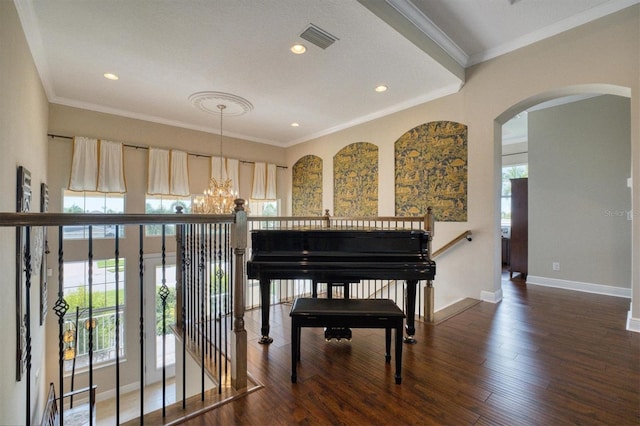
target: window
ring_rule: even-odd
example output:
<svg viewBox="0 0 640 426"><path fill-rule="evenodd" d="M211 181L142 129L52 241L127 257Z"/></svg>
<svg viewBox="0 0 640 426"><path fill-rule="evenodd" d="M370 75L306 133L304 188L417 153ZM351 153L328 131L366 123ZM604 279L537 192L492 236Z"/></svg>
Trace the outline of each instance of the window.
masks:
<svg viewBox="0 0 640 426"><path fill-rule="evenodd" d="M92 261L92 278L91 293L89 286L89 261L64 262L65 279L64 284L64 297L70 307L65 316L65 372L88 366L89 340L89 331L93 329L93 362L97 364L107 362L116 358L116 309L119 314L120 320L120 355L124 357L125 265L125 259L119 259L118 266L118 283L116 283L116 259L104 259ZM92 314L93 322L89 323L89 306L90 292L91 296Z"/></svg>
<svg viewBox="0 0 640 426"><path fill-rule="evenodd" d="M250 199L248 205L249 209L248 214L252 216L262 216L260 217L279 216L280 214L280 207L279 200L262 200ZM263 229L268 229L277 227L277 222L271 221L261 222L259 226Z"/></svg>
<svg viewBox="0 0 640 426"><path fill-rule="evenodd" d="M261 200L249 199L249 210L251 215L258 216L280 216L280 205L279 200Z"/></svg>
<svg viewBox="0 0 640 426"><path fill-rule="evenodd" d="M169 196L151 195L147 195L145 205L145 213L150 214L176 214L176 206L183 206L183 213L187 214L191 213L191 201L190 197ZM158 224L153 225L147 225L145 228L145 232L146 236L162 236L162 225ZM175 235L175 225L166 225L165 235Z"/></svg>
<svg viewBox="0 0 640 426"><path fill-rule="evenodd" d="M510 179L528 177L528 164L518 165L504 167L502 169L502 178L501 201L501 226L510 226L511 222L511 184Z"/></svg>
<svg viewBox="0 0 640 426"><path fill-rule="evenodd" d="M80 192L65 190L63 193L63 213L124 213L124 194L116 193ZM88 226L79 225L75 226L64 226L63 233L63 239L87 239L89 234ZM93 238L111 238L115 237L115 225L101 225L92 227ZM124 236L124 227L119 227L120 237Z"/></svg>

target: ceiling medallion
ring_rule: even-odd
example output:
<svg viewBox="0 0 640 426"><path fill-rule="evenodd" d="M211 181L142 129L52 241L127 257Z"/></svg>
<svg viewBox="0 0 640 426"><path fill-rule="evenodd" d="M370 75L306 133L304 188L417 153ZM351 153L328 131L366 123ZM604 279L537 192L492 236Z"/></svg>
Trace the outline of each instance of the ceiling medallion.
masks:
<svg viewBox="0 0 640 426"><path fill-rule="evenodd" d="M223 111L224 116L238 116L243 115L252 110L253 110L253 105L247 100L241 97L228 93L212 91L199 91L189 96L189 99L195 107L203 111L211 114L220 115L221 111L217 106L221 104L227 106Z"/></svg>

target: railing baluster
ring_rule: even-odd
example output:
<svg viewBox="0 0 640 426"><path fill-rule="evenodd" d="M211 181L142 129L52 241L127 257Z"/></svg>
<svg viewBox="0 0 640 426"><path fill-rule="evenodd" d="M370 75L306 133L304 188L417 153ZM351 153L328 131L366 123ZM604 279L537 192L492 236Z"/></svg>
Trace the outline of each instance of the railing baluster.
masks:
<svg viewBox="0 0 640 426"><path fill-rule="evenodd" d="M216 359L216 322L218 318L219 312L216 308L216 302L218 295L218 287L216 283L215 249L216 243L216 225L208 224L208 260L207 262L209 267L208 280L208 329L207 339L210 359L212 359L215 365Z"/></svg>
<svg viewBox="0 0 640 426"><path fill-rule="evenodd" d="M24 271L26 276L25 283L25 299L26 309L24 317L26 342L25 351L26 375L26 400L27 420L26 424L30 426L31 420L31 363L31 312L31 236L31 227L28 225L25 229L25 236L26 240L25 249L25 259ZM21 271L17 271L17 273L22 273L22 269Z"/></svg>
<svg viewBox="0 0 640 426"><path fill-rule="evenodd" d="M222 316L226 314L222 309L222 300L224 293L223 279L226 280L226 284L228 285L228 274L225 274L222 253L222 243L223 239L222 230L222 225L217 225L217 263L216 274L217 278L218 310L220 316L220 320L217 324L217 340L218 352L217 357L218 375L220 383L218 387L218 393L220 394L222 390L222 365L223 359L222 355L223 351L222 342Z"/></svg>
<svg viewBox="0 0 640 426"><path fill-rule="evenodd" d="M190 266L185 264L186 260L186 244L188 244L187 237L189 229L189 225L180 225L182 230L181 234L182 238L179 249L182 263L182 271L181 300L182 300L180 312L181 320L181 329L183 341L182 348L182 359L186 360L187 333L186 320L186 311L187 291L186 287L188 279L186 275ZM186 409L186 362L182 362L182 409Z"/></svg>
<svg viewBox="0 0 640 426"><path fill-rule="evenodd" d="M63 247L63 227L59 225L58 250L58 296L53 308L55 313L58 318L58 325L59 367L59 389L60 395L64 395L64 322L64 317L69 308L68 304L64 298ZM64 411L62 408L59 413L60 422L60 426L64 426ZM60 405L63 406L62 402Z"/></svg>
<svg viewBox="0 0 640 426"><path fill-rule="evenodd" d="M89 293L88 297L89 311L89 315L88 324L86 324L85 328L88 332L89 370L89 389L93 388L94 381L93 372L93 338L94 336L93 299L93 236L92 225L89 225L88 230L88 289ZM95 402L93 399L93 392L90 391L90 407L93 407ZM89 422L90 426L93 426L93 415L90 415Z"/></svg>
<svg viewBox="0 0 640 426"><path fill-rule="evenodd" d="M166 284L166 226L162 225L161 259L162 265L162 284L159 293L162 305L162 414L163 418L166 417L166 310L167 298L169 294L169 290Z"/></svg>
<svg viewBox="0 0 640 426"><path fill-rule="evenodd" d="M144 237L144 226L139 224L139 304L139 323L140 361L139 365L140 371L140 424L144 425L144 389L145 385L144 376L144 301L144 251L143 247Z"/></svg>
<svg viewBox="0 0 640 426"><path fill-rule="evenodd" d="M198 327L197 344L200 349L201 365L200 375L201 393L201 401L204 401L205 383L205 361L204 344L202 328L204 325L204 297L202 294L205 287L205 276L206 272L205 267L204 225L200 225L198 233L199 243L199 248L198 252L199 256L199 269L197 295L198 315L199 326Z"/></svg>
<svg viewBox="0 0 640 426"><path fill-rule="evenodd" d="M114 251L115 259L115 283L116 287L115 300L115 324L116 370L116 424L120 425L120 316L119 312L120 308L119 291L119 260L120 262L119 253L119 225L115 225L115 232Z"/></svg>
<svg viewBox="0 0 640 426"><path fill-rule="evenodd" d="M233 331L233 329L229 321L230 307L233 306L233 299L234 291L233 293L234 281L233 275L234 267L233 254L231 244L231 234L232 230L230 225L224 225L220 224L221 233L223 228L224 228L225 241L227 242L227 250L225 250L225 257L226 255L229 263L229 272L227 275L227 282L226 291L229 295L229 297L224 299L224 315L226 325L225 330ZM229 343L226 331L224 334L224 341L225 355L227 355L226 351ZM229 375L227 363L224 363L224 369L225 375ZM220 325L220 333L222 333L222 325Z"/></svg>

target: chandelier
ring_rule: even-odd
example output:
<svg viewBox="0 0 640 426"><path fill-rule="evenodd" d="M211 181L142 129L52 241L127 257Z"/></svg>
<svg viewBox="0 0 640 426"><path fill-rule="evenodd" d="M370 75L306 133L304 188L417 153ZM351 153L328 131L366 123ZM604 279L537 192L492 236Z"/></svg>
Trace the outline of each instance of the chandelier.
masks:
<svg viewBox="0 0 640 426"><path fill-rule="evenodd" d="M237 193L233 189L231 180L227 178L222 177L223 164L222 149L223 127L222 128L223 112L227 105L219 104L217 106L220 112L220 182L214 176L210 179L208 187L205 189L203 194L196 197L192 204L192 212L198 214L229 214L233 213L235 205L234 201L237 197Z"/></svg>

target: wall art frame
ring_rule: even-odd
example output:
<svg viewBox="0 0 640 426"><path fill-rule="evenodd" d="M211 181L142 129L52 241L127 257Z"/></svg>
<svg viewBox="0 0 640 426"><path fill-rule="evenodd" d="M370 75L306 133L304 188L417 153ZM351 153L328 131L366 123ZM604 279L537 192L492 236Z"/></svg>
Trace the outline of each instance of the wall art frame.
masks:
<svg viewBox="0 0 640 426"><path fill-rule="evenodd" d="M25 305L26 281L25 253L28 242L26 229L22 227L17 227L16 230L16 302L16 380L21 381L28 361L27 352L27 318L25 314L29 308ZM17 197L16 212L29 212L31 207L32 192L31 181L31 173L24 166L19 166L17 170L17 186L16 191Z"/></svg>
<svg viewBox="0 0 640 426"><path fill-rule="evenodd" d="M47 259L49 252L47 232L47 227L42 227L38 235L41 237L41 244L36 244L35 247L40 252L36 255L41 259L39 268L40 276L40 325L43 326L48 310L48 305L47 301L48 295L48 264ZM48 187L45 183L41 183L40 202L40 211L47 214L49 205L49 196Z"/></svg>

